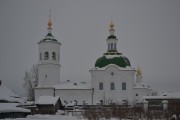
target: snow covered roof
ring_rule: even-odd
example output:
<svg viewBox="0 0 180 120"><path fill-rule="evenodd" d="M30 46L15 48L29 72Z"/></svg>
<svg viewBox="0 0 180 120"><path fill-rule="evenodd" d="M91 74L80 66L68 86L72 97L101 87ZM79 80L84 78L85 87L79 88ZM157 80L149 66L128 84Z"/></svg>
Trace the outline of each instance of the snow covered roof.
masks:
<svg viewBox="0 0 180 120"><path fill-rule="evenodd" d="M40 96L38 99L36 104L43 105L55 105L60 97L56 96L57 97L49 96Z"/></svg>
<svg viewBox="0 0 180 120"><path fill-rule="evenodd" d="M5 96L16 97L20 97L18 95L14 93L8 88L3 84L1 84L0 87L0 96Z"/></svg>
<svg viewBox="0 0 180 120"><path fill-rule="evenodd" d="M163 93L159 95L155 96L145 96L142 98L147 99L180 99L180 92L172 92L170 93Z"/></svg>
<svg viewBox="0 0 180 120"><path fill-rule="evenodd" d="M20 107L16 107L17 104L13 103L0 103L0 113L13 112L23 112L27 113L31 112L29 109L25 109Z"/></svg>
<svg viewBox="0 0 180 120"><path fill-rule="evenodd" d="M138 83L134 85L134 89L151 89L151 87L145 83L143 82L139 83Z"/></svg>
<svg viewBox="0 0 180 120"><path fill-rule="evenodd" d="M118 65L112 64L110 64L104 67L98 68L100 67L95 67L90 70L90 71L93 70L106 70L108 67L113 66L117 67L119 70L134 70L136 69L129 67L131 66L126 66L125 68L117 66Z"/></svg>
<svg viewBox="0 0 180 120"><path fill-rule="evenodd" d="M55 85L55 87L54 85L55 89L92 89L91 86L91 82L90 81L82 82L78 82L66 81L68 82L63 82L59 85Z"/></svg>
<svg viewBox="0 0 180 120"><path fill-rule="evenodd" d="M3 84L1 82L0 89L0 100L6 101L9 102L21 102L22 101L17 94L14 93L8 88Z"/></svg>

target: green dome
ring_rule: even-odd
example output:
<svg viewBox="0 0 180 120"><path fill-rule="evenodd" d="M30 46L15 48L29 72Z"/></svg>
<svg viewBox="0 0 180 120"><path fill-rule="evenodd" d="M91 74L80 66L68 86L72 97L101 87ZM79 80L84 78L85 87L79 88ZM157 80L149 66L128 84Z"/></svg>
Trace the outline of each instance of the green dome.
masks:
<svg viewBox="0 0 180 120"><path fill-rule="evenodd" d="M115 57L111 58L107 58L104 56L99 58L98 58L95 64L95 67L97 67L101 68L106 66L110 64L114 64L120 67L126 68L124 67L128 66L131 66L130 63L129 59L127 57L123 56Z"/></svg>

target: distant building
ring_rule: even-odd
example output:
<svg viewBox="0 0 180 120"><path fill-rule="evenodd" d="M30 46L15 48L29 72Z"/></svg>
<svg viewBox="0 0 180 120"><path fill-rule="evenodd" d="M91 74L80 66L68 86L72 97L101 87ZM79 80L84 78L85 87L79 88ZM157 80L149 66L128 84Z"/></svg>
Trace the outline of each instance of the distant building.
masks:
<svg viewBox="0 0 180 120"><path fill-rule="evenodd" d="M40 96L37 101L36 105L38 109L38 113L41 114L54 114L58 111L56 110L59 110L61 105L60 97L55 96L57 97L49 96Z"/></svg>
<svg viewBox="0 0 180 120"><path fill-rule="evenodd" d="M120 52L118 52L117 47L117 43L118 39L116 37L114 33L115 31L113 22L111 21L109 32L109 35L106 40L107 44L107 52L103 54L104 55L96 60L94 68L90 69L91 77L91 81L79 82L71 82L70 80L64 81L60 81L60 49L61 43L56 40L52 34L52 23L49 18L48 27L48 33L43 40L38 43L39 47L39 65L38 63L39 76L38 74L39 80L38 87L35 88L35 101L37 101L40 96L60 96L62 102L66 103L64 104L74 103L74 105L81 105L86 104L93 105L100 104L104 105L113 104L124 104L133 105L138 102L142 102L144 96L151 95L151 88L147 84L143 82L142 75L140 68L136 69L131 67L129 59Z"/></svg>
<svg viewBox="0 0 180 120"><path fill-rule="evenodd" d="M14 93L2 83L1 79L0 82L0 119L9 118L18 118L25 117L29 114L30 114L31 111L27 109L21 108L23 107L17 107L22 104L23 104L23 100L21 99L20 98L17 94Z"/></svg>
<svg viewBox="0 0 180 120"><path fill-rule="evenodd" d="M163 107L163 103L166 102L167 104L167 109L170 111L174 111L172 112L180 114L180 92L165 92L163 93L159 93L158 95L154 96L144 96L143 99L147 101L148 101L149 110L150 109L161 109L161 111Z"/></svg>

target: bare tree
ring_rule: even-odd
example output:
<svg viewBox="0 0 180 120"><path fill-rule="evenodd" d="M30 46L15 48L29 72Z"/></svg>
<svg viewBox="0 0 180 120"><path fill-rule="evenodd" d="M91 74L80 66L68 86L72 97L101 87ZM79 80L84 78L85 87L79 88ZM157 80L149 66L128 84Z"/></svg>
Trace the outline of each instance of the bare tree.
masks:
<svg viewBox="0 0 180 120"><path fill-rule="evenodd" d="M29 100L33 100L34 102L35 97L34 90L34 86L35 88L38 84L38 66L37 65L33 65L30 71L25 71L24 82L23 87L27 90L28 98Z"/></svg>

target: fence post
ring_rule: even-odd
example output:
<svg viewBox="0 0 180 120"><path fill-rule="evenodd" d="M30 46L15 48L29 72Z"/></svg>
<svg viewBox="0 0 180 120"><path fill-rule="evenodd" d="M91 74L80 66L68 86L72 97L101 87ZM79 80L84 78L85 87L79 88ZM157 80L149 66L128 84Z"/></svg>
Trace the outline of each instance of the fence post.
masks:
<svg viewBox="0 0 180 120"><path fill-rule="evenodd" d="M147 113L148 109L148 101L147 100L143 100L143 108L145 113Z"/></svg>
<svg viewBox="0 0 180 120"><path fill-rule="evenodd" d="M168 101L167 100L163 100L162 102L163 106L163 110L167 110L168 108Z"/></svg>

